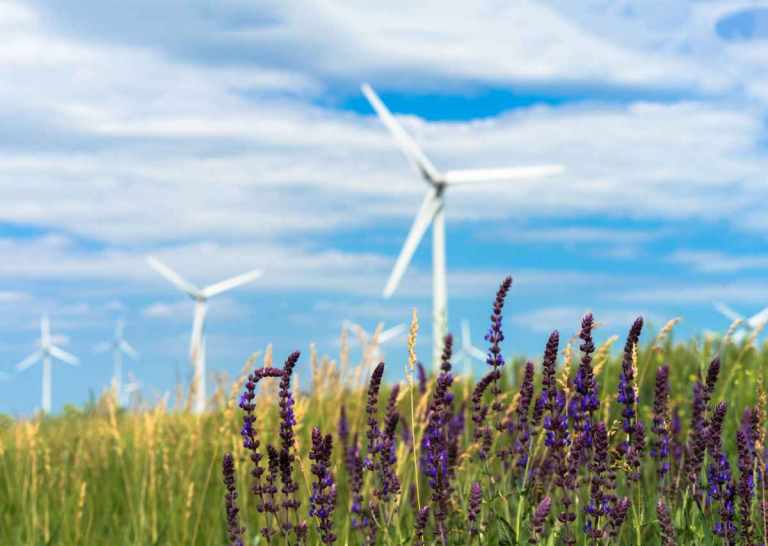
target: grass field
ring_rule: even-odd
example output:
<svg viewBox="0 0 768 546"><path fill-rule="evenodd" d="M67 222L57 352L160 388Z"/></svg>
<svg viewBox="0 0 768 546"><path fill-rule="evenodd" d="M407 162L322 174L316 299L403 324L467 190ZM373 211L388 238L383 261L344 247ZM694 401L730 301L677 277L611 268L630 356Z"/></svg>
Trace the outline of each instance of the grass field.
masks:
<svg viewBox="0 0 768 546"><path fill-rule="evenodd" d="M480 364L483 381L454 375L447 358L440 375L421 383L415 363L389 362L388 378L404 373L393 397L393 385L369 386L375 362L350 365L344 347L338 360L301 357L296 369L311 368L312 383L298 386L295 372L289 390L282 361L268 353L246 364L245 373L266 368L283 377L267 378L254 385L254 398L242 397L248 386L245 375L215 393L209 413L198 417L184 410L185 401L138 412L118 410L108 394L91 406L52 417L0 422L0 545L222 545L270 543L423 544L764 544L767 538L764 438L766 348L755 348L754 337L738 345L711 340L672 343L672 323L655 335L645 333L638 344L609 338L591 346L593 323L573 317L583 337L556 344L551 336L548 354L534 358L535 376L522 358L508 361L496 377L492 366ZM222 462L225 453L232 453L239 514L226 514ZM500 346L501 307L497 305L498 323L491 328L490 344ZM254 453L259 463L257 494L251 494ZM662 365L668 365L668 399L664 379L657 373ZM243 429L243 416L251 412L254 422ZM343 407L347 426L339 420Z"/></svg>

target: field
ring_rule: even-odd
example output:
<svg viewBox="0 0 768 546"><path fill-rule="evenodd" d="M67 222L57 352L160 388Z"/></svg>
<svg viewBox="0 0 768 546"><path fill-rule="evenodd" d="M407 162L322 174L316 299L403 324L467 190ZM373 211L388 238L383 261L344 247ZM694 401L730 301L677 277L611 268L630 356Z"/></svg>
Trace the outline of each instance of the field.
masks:
<svg viewBox="0 0 768 546"><path fill-rule="evenodd" d="M755 348L754 336L738 344L709 339L674 344L672 323L634 343L641 324L627 325L628 340L602 339L591 317L574 317L574 329L581 328L580 338L542 340L542 354L529 365L519 357L499 366L484 364L476 382L453 371L449 346L440 373L423 378L415 361L386 363L389 378L403 370L402 383L376 385L382 370L372 362L349 363L345 343L337 361L302 355L291 373L292 356L267 353L246 363L243 376L216 391L210 412L198 417L185 410L185 400L139 412L118 409L108 394L89 407L46 418L0 421L0 545L100 545L349 544L764 544L768 538L764 448L766 347ZM488 335L492 362L504 345L501 333L502 288ZM229 487L239 493L227 495L222 467L226 452L232 454ZM311 384L297 385L297 370L311 368ZM409 342L417 335L414 321Z"/></svg>

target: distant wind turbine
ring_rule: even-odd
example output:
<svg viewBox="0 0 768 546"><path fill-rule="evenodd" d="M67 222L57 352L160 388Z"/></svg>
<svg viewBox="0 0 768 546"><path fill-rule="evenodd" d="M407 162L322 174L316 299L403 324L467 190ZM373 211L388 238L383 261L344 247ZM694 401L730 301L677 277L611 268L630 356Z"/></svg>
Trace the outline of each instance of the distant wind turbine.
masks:
<svg viewBox="0 0 768 546"><path fill-rule="evenodd" d="M147 261L150 266L195 301L194 317L190 342L190 359L195 372L197 387L193 408L196 413L201 413L205 410L206 398L206 371L204 331L208 300L212 297L232 289L254 281L262 275L262 271L254 270L211 285L201 289L188 282L169 267L152 256L148 256Z"/></svg>
<svg viewBox="0 0 768 546"><path fill-rule="evenodd" d="M389 329L379 331L377 336L376 333L382 327L377 325L377 329L371 334L358 324L347 320L343 321L343 327L350 331L354 332L360 340L363 350L365 356L372 360L382 361L381 345L393 340L406 331L406 325L401 323ZM374 338L376 342L374 345Z"/></svg>
<svg viewBox="0 0 768 546"><path fill-rule="evenodd" d="M394 293L427 229L432 225L433 319L433 366L438 366L447 323L447 305L444 210L444 194L447 187L455 185L528 179L559 174L565 170L559 165L545 165L505 168L439 171L397 121L370 86L364 83L360 89L391 134L400 150L429 186L382 294L387 298Z"/></svg>
<svg viewBox="0 0 768 546"><path fill-rule="evenodd" d="M50 329L50 322L47 315L43 315L41 319L41 335L38 341L40 349L17 364L17 370L22 371L41 361L43 365L42 370L42 397L41 408L44 413L50 413L52 404L52 360L55 359L74 366L78 365L79 361L78 358L53 345L53 340L58 338L51 336Z"/></svg>
<svg viewBox="0 0 768 546"><path fill-rule="evenodd" d="M768 306L749 318L745 317L728 306L722 303L717 302L713 305L722 315L732 321L738 320L742 322L739 327L733 335L733 340L738 343L750 332L764 325L768 320Z"/></svg>
<svg viewBox="0 0 768 546"><path fill-rule="evenodd" d="M122 370L123 366L123 356L126 355L135 361L138 357L138 352L124 339L124 321L118 320L116 324L114 337L112 341L99 344L96 349L99 352L111 351L113 355L113 391L117 399L117 403L121 404L123 400Z"/></svg>
<svg viewBox="0 0 768 546"><path fill-rule="evenodd" d="M473 360L477 360L481 362L485 362L487 358L487 354L472 344L469 322L466 320L462 320L461 325L461 346L459 350L458 357L464 364L465 373L472 375L472 367Z"/></svg>

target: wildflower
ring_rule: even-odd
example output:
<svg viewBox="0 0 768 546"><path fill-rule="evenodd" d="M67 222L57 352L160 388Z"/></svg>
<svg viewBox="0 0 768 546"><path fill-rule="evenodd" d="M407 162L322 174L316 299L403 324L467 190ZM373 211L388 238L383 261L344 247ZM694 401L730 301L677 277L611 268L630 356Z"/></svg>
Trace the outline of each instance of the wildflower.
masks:
<svg viewBox="0 0 768 546"><path fill-rule="evenodd" d="M250 491L257 497L256 509L260 512L265 512L265 499L262 481L262 477L265 470L261 466L262 455L259 451L260 442L254 425L256 420L254 412L255 408L254 400L256 384L262 379L268 377L282 377L284 371L271 367L263 367L248 375L244 391L240 397L239 406L244 411L242 428L240 433L243 440L243 447L248 451L252 466L250 473L252 480ZM268 517L267 525L261 529L262 534L268 541L272 534Z"/></svg>
<svg viewBox="0 0 768 546"><path fill-rule="evenodd" d="M740 520L740 525L741 535L745 544L752 544L752 532L751 509L754 486L753 477L753 464L754 462L752 452L753 448L750 444L750 434L747 427L742 426L737 432L738 467L740 474L737 490L739 498Z"/></svg>
<svg viewBox="0 0 768 546"><path fill-rule="evenodd" d="M492 367L492 371L496 372L493 377L491 392L494 400L491 407L495 414L499 414L503 409L498 397L500 393L498 382L501 376L500 370L505 364L501 351L500 343L504 340L502 328L502 311L506 296L512 284L512 277L506 277L502 282L498 290L494 301L490 328L484 339L490 343L486 363ZM501 423L497 422L497 429L501 429Z"/></svg>
<svg viewBox="0 0 768 546"><path fill-rule="evenodd" d="M608 515L609 511L608 501L602 492L605 482L605 474L608 468L608 439L606 425L602 422L598 422L594 429L594 447L593 460L590 466L591 476L590 499L586 507L586 512L592 519L587 518L585 533L597 542L603 537L604 530L599 527L599 521L602 516Z"/></svg>
<svg viewBox="0 0 768 546"><path fill-rule="evenodd" d="M414 537L415 535L414 544L417 546L424 546L425 544L424 539L425 531L429 516L430 511L429 506L425 506L417 512L414 528Z"/></svg>
<svg viewBox="0 0 768 546"><path fill-rule="evenodd" d="M245 531L245 527L240 527L239 516L239 509L237 505L237 495L235 473L233 457L231 453L224 453L222 468L223 474L223 480L226 487L225 504L227 517L228 533L231 546L243 546L243 535Z"/></svg>
<svg viewBox="0 0 768 546"><path fill-rule="evenodd" d="M489 411L489 407L483 404L483 395L491 383L496 381L501 373L497 370L492 370L477 383L473 391L472 398L472 420L474 424L474 430L473 437L476 442L483 442L478 452L478 457L482 460L486 460L490 447L490 428L485 424L485 420Z"/></svg>
<svg viewBox="0 0 768 546"><path fill-rule="evenodd" d="M624 406L622 411L623 425L623 429L627 436L627 440L621 444L620 448L624 453L629 449L632 436L633 436L636 416L636 400L637 396L635 383L634 370L634 352L637 345L642 328L643 322L642 318L637 318L633 324L627 337L622 364L622 370L620 376L618 390L618 402Z"/></svg>
<svg viewBox="0 0 768 546"><path fill-rule="evenodd" d="M651 457L657 461L657 475L660 482L662 481L669 471L670 466L669 459L670 441L668 401L669 395L669 366L665 365L657 369L655 384L655 395L654 400L652 425L651 429L655 436L651 444L650 453Z"/></svg>
<svg viewBox="0 0 768 546"><path fill-rule="evenodd" d="M545 523L551 508L551 497L545 496L539 503L531 515L531 534L529 540L529 544L540 544L542 541L542 536Z"/></svg>
<svg viewBox="0 0 768 546"><path fill-rule="evenodd" d="M295 460L294 450L295 446L294 426L296 422L293 406L294 402L290 389L290 383L292 372L300 356L300 352L293 352L285 361L279 387L280 426L279 431L281 446L279 453L280 476L281 476L283 499L282 505L285 512L285 517L283 523L283 529L287 532L293 528L289 518L289 512L297 513L300 503L296 495L299 486L293 479L293 464ZM294 531L297 536L297 540L301 541L301 537L303 526L297 525Z"/></svg>
<svg viewBox="0 0 768 546"><path fill-rule="evenodd" d="M427 378L425 368L421 362L416 362L418 382L418 388L421 395L425 394L427 389Z"/></svg>
<svg viewBox="0 0 768 546"><path fill-rule="evenodd" d="M662 546L677 546L674 529L672 525L672 521L667 507L662 499L659 499L656 505L656 511L660 530Z"/></svg>
<svg viewBox="0 0 768 546"><path fill-rule="evenodd" d="M608 536L611 542L615 541L618 537L622 525L626 518L627 513L630 506L630 501L628 497L624 497L617 500L614 506L609 510L609 521Z"/></svg>
<svg viewBox="0 0 768 546"><path fill-rule="evenodd" d="M479 532L479 528L478 519L480 511L480 507L482 500L482 490L480 484L477 482L473 482L470 490L468 511L469 529L470 536L476 536Z"/></svg>
<svg viewBox="0 0 768 546"><path fill-rule="evenodd" d="M309 454L309 459L315 462L311 465L311 472L316 478L312 486L312 491L310 499L309 517L317 517L321 539L324 544L331 544L335 542L337 537L333 532L332 516L336 501L336 487L333 476L330 470L330 461L332 450L332 438L330 434L323 437L319 429L314 427L311 434L312 442L312 447Z"/></svg>

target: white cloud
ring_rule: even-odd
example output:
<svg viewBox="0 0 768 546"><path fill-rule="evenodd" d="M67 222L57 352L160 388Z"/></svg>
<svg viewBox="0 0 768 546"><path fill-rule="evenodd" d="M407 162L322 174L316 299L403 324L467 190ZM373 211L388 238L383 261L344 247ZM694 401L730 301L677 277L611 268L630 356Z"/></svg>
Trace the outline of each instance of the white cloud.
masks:
<svg viewBox="0 0 768 546"><path fill-rule="evenodd" d="M768 268L768 257L764 256L748 255L731 255L718 251L708 251L678 250L672 254L668 259L672 262L687 265L698 271L708 273L734 273L747 270L759 270Z"/></svg>

